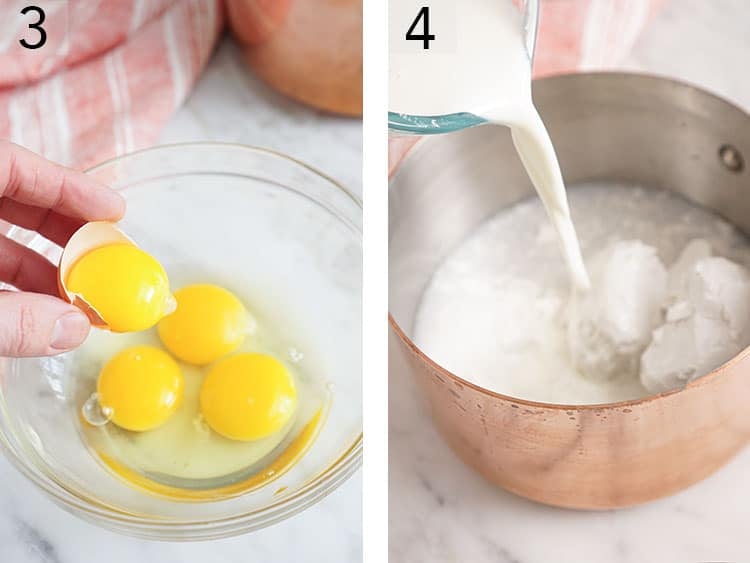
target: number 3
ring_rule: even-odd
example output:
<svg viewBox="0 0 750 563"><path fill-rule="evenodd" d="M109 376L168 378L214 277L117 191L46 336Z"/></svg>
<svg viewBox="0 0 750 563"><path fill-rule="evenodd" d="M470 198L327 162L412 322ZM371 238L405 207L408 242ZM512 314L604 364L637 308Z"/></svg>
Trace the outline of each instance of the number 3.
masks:
<svg viewBox="0 0 750 563"><path fill-rule="evenodd" d="M35 43L30 43L23 39L19 41L22 46L28 49L37 49L41 47L46 43L47 37L46 31L41 26L45 20L45 12L40 7L31 5L23 8L20 13L25 16L28 12L33 11L37 13L38 17L37 21L28 25L29 29L33 29L39 31L39 40Z"/></svg>

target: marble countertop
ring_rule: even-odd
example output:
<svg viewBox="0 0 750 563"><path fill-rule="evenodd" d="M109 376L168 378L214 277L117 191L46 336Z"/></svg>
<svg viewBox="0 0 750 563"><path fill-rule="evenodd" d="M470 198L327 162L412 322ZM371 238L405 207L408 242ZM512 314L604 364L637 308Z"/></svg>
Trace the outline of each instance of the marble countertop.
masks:
<svg viewBox="0 0 750 563"><path fill-rule="evenodd" d="M362 479L360 471L323 501L289 520L255 533L224 540L189 544L150 542L117 535L83 522L57 507L0 456L0 563L87 563L97 561L112 563L226 563L305 562L348 563L361 560L362 544ZM306 162L329 174L361 197L361 157L362 129L360 121L323 115L279 96L248 73L242 65L238 52L230 40L223 40L191 96L166 127L161 139L163 143L204 140L237 142L276 149Z"/></svg>
<svg viewBox="0 0 750 563"><path fill-rule="evenodd" d="M710 478L670 498L628 510L594 513L563 510L537 505L492 486L460 462L437 434L395 347L391 346L389 373L390 417L390 558L393 563L449 562L496 563L600 562L637 563L647 562L750 561L750 543L747 536L747 518L750 501L750 447ZM750 41L747 25L748 6L743 0L708 2L701 0L671 0L640 38L622 67L626 69L668 75L698 84L750 110L750 78L746 72Z"/></svg>

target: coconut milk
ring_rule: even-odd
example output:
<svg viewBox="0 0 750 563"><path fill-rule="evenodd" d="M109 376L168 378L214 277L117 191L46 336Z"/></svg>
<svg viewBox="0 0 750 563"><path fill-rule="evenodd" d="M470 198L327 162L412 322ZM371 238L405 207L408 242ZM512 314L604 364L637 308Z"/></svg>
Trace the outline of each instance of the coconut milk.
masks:
<svg viewBox="0 0 750 563"><path fill-rule="evenodd" d="M516 149L555 229L571 279L577 288L588 288L590 284L571 217L562 177L553 146L545 127L533 104L531 93L531 63L525 44L521 12L508 0L471 0L455 5L455 15L448 45L439 46L436 38L434 48L415 51L402 50L391 45L389 79L389 105L392 112L420 116L436 116L466 112L480 117L493 124L510 127Z"/></svg>

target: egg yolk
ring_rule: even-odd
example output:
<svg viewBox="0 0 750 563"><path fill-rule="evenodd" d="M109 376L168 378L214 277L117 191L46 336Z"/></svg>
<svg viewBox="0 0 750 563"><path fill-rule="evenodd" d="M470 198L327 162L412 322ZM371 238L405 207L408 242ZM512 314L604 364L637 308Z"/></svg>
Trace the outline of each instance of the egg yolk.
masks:
<svg viewBox="0 0 750 563"><path fill-rule="evenodd" d="M173 305L167 275L160 263L150 255L133 245L125 243L117 243L97 248L85 254L72 266L65 282L66 287L69 291L78 295L97 312L113 332L132 332L144 330L153 326L166 314Z"/></svg>
<svg viewBox="0 0 750 563"><path fill-rule="evenodd" d="M179 289L174 295L177 302L177 309L161 321L158 327L158 333L163 344L174 356L188 363L196 365L206 365L235 350L243 341L247 332L248 316L243 304L230 292L218 286L207 284L195 284Z"/></svg>
<svg viewBox="0 0 750 563"><path fill-rule="evenodd" d="M183 376L179 366L166 352L152 346L136 346L124 350L115 355L102 369L97 384L98 399L102 410L111 412L111 421L125 429L138 432L152 430L162 425L178 408L182 399L184 384Z"/></svg>
<svg viewBox="0 0 750 563"><path fill-rule="evenodd" d="M220 361L207 374L201 387L200 398L201 413L209 426L219 434L234 440L249 441L267 437L279 431L292 418L297 402L295 385L285 366L274 358L263 354L245 353Z"/></svg>

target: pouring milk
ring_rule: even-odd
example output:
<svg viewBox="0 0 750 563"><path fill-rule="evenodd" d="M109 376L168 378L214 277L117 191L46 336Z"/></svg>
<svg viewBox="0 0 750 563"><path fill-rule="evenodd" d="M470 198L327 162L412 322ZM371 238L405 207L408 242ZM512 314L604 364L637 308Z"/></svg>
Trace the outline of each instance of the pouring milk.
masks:
<svg viewBox="0 0 750 563"><path fill-rule="evenodd" d="M590 284L571 217L561 172L549 135L533 104L531 93L531 62L525 45L521 13L509 0L470 0L454 4L450 21L453 26L447 45L437 46L440 40L439 29L429 30L437 36L432 49L406 51L391 46L389 65L389 109L393 112L418 116L436 116L466 112L481 117L491 123L510 127L515 147L557 233L564 258L574 285L580 289L588 289Z"/></svg>

